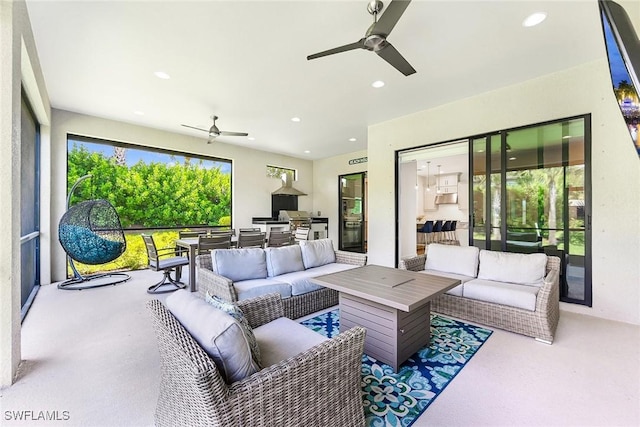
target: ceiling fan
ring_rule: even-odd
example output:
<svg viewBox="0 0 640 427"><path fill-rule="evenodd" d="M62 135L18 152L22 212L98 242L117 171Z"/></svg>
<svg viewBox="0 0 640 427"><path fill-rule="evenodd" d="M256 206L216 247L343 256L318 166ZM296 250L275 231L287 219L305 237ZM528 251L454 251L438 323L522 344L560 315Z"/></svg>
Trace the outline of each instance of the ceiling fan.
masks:
<svg viewBox="0 0 640 427"><path fill-rule="evenodd" d="M411 0L392 0L387 7L385 12L378 21L378 15L382 10L384 6L382 1L377 0L373 0L368 3L367 10L373 16L374 20L373 24L367 30L364 37L356 42L314 54L307 57L310 60L338 53L356 49L365 49L376 53L391 65L406 76L410 75L416 72L416 71L395 48L392 44L387 41L386 39L404 12Z"/></svg>
<svg viewBox="0 0 640 427"><path fill-rule="evenodd" d="M218 136L248 136L248 133L242 132L237 132L223 131L219 130L216 125L216 121L218 118L218 116L214 115L212 117L213 122L212 126L208 129L201 128L183 124L181 126L202 131L209 133L209 137L207 143L209 144L213 142Z"/></svg>

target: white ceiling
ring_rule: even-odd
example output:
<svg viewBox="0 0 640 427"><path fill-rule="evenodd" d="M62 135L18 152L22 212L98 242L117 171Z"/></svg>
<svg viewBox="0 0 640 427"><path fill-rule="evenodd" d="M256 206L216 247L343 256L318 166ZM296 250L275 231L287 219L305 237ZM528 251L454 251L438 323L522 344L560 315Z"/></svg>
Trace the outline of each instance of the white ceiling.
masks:
<svg viewBox="0 0 640 427"><path fill-rule="evenodd" d="M412 1L388 39L418 72L406 78L371 51L358 50L307 61L307 55L356 41L363 36L372 19L366 10L367 1L84 1L26 0L52 107L200 137L205 145L207 133L180 127L181 123L208 128L215 112L220 130L248 132L255 140L244 137L218 137L219 141L310 159L323 158L366 148L367 126L605 57L596 1ZM537 11L546 11L549 18L538 27L524 28L521 24L526 16ZM172 77L165 81L153 76L160 69ZM383 80L387 84L381 89L371 88L373 80ZM452 117L452 126L465 117ZM289 120L295 116L302 118L298 124Z"/></svg>

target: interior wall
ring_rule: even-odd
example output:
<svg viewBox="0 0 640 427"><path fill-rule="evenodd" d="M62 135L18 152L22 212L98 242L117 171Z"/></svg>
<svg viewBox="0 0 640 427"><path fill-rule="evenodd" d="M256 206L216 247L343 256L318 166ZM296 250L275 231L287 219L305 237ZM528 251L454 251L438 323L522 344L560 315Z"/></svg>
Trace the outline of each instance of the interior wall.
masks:
<svg viewBox="0 0 640 427"><path fill-rule="evenodd" d="M272 165L290 168L298 170L298 179L293 186L309 195L299 197L299 210L312 210L313 189L313 165L312 161L246 148L217 141L207 145L205 138L193 137L61 110L54 109L52 124L53 175L51 180L52 218L53 224L57 224L65 211L66 191L66 171L67 135L72 134L129 143L147 147L167 149L189 153L212 156L233 160L232 203L232 221L234 228L251 226L251 217L271 217L271 192L280 187L282 183L280 179L266 177L266 165ZM65 253L57 242L52 248L52 273L54 281L64 280L65 276Z"/></svg>
<svg viewBox="0 0 640 427"><path fill-rule="evenodd" d="M21 89L23 85L38 120L42 125L42 134L41 143L44 147L43 172L48 171L47 163L48 128L50 108L27 11L24 1L16 1L10 2L0 1L0 94L0 149L3 154L0 158L0 198L2 205L0 212L0 234L6 240L0 247L0 336L0 387L12 385L21 358L20 345L21 306L20 235L20 185L21 163L20 153L21 133ZM42 232L48 232L46 216L49 212L43 211ZM46 281L48 271L45 267L41 273ZM47 264L48 260L46 256L41 259L41 265ZM46 244L46 238L41 238L41 245ZM42 209L48 209L45 203ZM40 179L45 182L46 177Z"/></svg>
<svg viewBox="0 0 640 427"><path fill-rule="evenodd" d="M370 223L369 256L370 263L393 266L395 261L395 247L388 243L395 240L394 232L395 186L393 160L395 150L467 137L487 132L584 114L591 113L592 143L592 250L593 308L562 303L562 309L636 324L640 324L640 267L637 261L640 257L640 219L638 215L640 204L640 163L614 96L603 45L603 59L574 68L442 106L371 126L368 133L369 183L376 196L369 199ZM452 119L465 116L465 120Z"/></svg>
<svg viewBox="0 0 640 427"><path fill-rule="evenodd" d="M335 248L338 248L339 236L339 200L338 187L339 189L338 176L340 175L363 172L367 172L368 163L361 163L350 165L349 160L362 158L367 156L367 150L362 150L320 160L313 161L313 206L312 210L316 215L320 210L321 216L329 218L329 229L328 236L332 241ZM369 197L371 197L371 188L369 188Z"/></svg>

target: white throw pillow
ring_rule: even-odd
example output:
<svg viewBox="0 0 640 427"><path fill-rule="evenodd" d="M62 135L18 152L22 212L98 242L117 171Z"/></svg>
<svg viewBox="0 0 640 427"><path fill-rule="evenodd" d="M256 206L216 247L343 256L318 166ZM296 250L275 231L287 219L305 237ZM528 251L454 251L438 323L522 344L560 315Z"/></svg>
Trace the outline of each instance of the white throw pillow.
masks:
<svg viewBox="0 0 640 427"><path fill-rule="evenodd" d="M317 240L303 240L299 242L302 254L302 258L305 269L321 266L335 262L335 253L331 239L321 239Z"/></svg>
<svg viewBox="0 0 640 427"><path fill-rule="evenodd" d="M425 265L425 270L434 270L462 275L472 277L476 277L478 269L478 258L479 248L472 246L465 247L439 244L429 244L427 247L427 255Z"/></svg>
<svg viewBox="0 0 640 427"><path fill-rule="evenodd" d="M169 310L212 359L228 383L236 382L260 370L252 357L249 344L240 325L233 317L221 310L215 308L187 290L178 290L167 298L165 304Z"/></svg>
<svg viewBox="0 0 640 427"><path fill-rule="evenodd" d="M287 273L306 270L303 262L301 249L299 245L293 245L289 246L265 248L267 269L269 278Z"/></svg>
<svg viewBox="0 0 640 427"><path fill-rule="evenodd" d="M481 250L479 256L480 261L479 266L478 279L482 279L519 284L537 286L541 286L546 272L547 255L541 253L527 254L501 252L497 251Z"/></svg>
<svg viewBox="0 0 640 427"><path fill-rule="evenodd" d="M235 282L245 280L267 278L267 272L266 259L264 250L260 248L242 248L240 249L216 249L211 252L212 264L212 268L214 272Z"/></svg>

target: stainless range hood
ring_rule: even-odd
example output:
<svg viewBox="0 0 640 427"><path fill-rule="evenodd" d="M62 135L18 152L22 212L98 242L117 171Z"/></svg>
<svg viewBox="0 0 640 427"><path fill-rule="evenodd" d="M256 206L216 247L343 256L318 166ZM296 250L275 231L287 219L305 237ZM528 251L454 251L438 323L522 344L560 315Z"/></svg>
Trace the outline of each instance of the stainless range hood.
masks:
<svg viewBox="0 0 640 427"><path fill-rule="evenodd" d="M435 198L435 203L436 205L447 204L457 204L458 202L458 194L456 193L443 193L441 194L437 194Z"/></svg>
<svg viewBox="0 0 640 427"><path fill-rule="evenodd" d="M303 192L292 187L292 177L288 174L282 174L282 186L270 194L275 195L283 195L302 196L307 194Z"/></svg>

